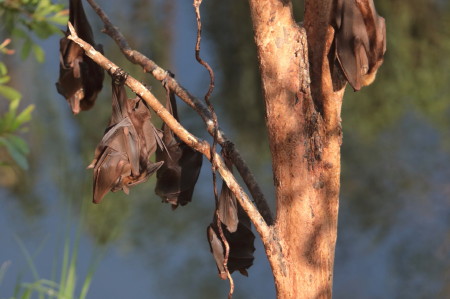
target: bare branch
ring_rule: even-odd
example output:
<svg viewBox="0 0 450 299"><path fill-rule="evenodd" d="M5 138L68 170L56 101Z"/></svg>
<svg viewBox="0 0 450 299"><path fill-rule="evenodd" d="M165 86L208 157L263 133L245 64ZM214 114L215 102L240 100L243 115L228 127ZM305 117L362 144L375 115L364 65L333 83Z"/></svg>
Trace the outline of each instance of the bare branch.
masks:
<svg viewBox="0 0 450 299"><path fill-rule="evenodd" d="M217 189L217 182L216 175L217 163L214 154L216 150L218 131L218 120L213 106L210 100L210 98L214 89L215 79L214 71L207 62L202 59L200 55L200 51L202 27L200 12L200 6L203 0L194 0L193 5L195 9L197 25L197 34L195 50L195 56L197 61L209 71L210 81L209 88L204 97L204 100L211 114L214 126L213 141L211 147L211 162L214 196L216 205L215 210L216 220L220 239L225 248L225 253L223 262L223 266L230 284L228 298L231 299L234 291L234 282L228 269L228 261L230 250L230 246L227 239L225 237L222 227L219 211L219 199Z"/></svg>
<svg viewBox="0 0 450 299"><path fill-rule="evenodd" d="M125 38L121 33L111 22L107 16L94 0L87 0L91 6L104 23L105 27L103 31L113 39L119 47L124 55L129 61L142 67L144 71L149 73L156 79L160 81L166 80L167 86L180 98L198 113L206 124L206 127L211 136L214 136L214 123L210 112L205 105L192 95L173 78L167 75L167 71L158 66L156 63L141 53L131 48ZM217 133L217 142L230 153L230 158L245 183L266 223L271 226L274 222L273 217L264 195L254 176L235 146L226 136L219 126Z"/></svg>
<svg viewBox="0 0 450 299"><path fill-rule="evenodd" d="M214 89L215 79L214 72L208 63L201 58L200 53L202 26L200 12L200 6L203 0L194 0L193 5L195 9L197 25L197 34L195 50L195 56L197 61L203 66L204 66L209 73L210 78L210 82L208 90L204 97L204 100L211 114L213 122L214 128L213 141L211 147L211 162L213 186L214 195L216 207L215 208L216 223L221 241L224 245L225 249L225 253L223 262L223 266L230 284L228 298L231 299L234 291L234 282L228 269L228 261L230 250L230 246L227 239L225 237L222 227L220 215L218 210L219 208L219 199L217 189L217 182L216 175L217 163L214 157L214 153L216 153L217 138L218 132L218 120L213 106L210 100L210 98Z"/></svg>
<svg viewBox="0 0 450 299"><path fill-rule="evenodd" d="M125 83L130 89L144 100L181 140L196 150L204 155L210 160L211 156L210 145L205 141L199 139L186 130L159 101L141 82L129 75L126 80ZM217 164L217 170L220 174L227 185L236 197L243 209L249 216L260 236L265 247L270 249L272 253L276 253L277 250L272 243L274 239L272 230L267 224L257 209L248 196L236 180L230 170L226 167L225 163L218 153L214 153ZM99 65L110 73L113 73L120 68L93 48L92 46L78 37L71 23L67 24L71 34L67 38L73 41L77 44L85 51L86 55Z"/></svg>

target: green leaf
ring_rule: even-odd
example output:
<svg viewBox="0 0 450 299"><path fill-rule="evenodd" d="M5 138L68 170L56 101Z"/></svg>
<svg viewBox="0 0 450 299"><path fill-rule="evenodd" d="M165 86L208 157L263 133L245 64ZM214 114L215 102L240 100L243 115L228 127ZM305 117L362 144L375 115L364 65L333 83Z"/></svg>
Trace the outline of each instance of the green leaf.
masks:
<svg viewBox="0 0 450 299"><path fill-rule="evenodd" d="M9 112L11 112L15 117L17 109L20 102L20 99L13 99L10 103L9 108Z"/></svg>
<svg viewBox="0 0 450 299"><path fill-rule="evenodd" d="M29 38L29 35L23 30L17 27L15 27L12 31L12 35L13 37L17 37L25 39L25 38Z"/></svg>
<svg viewBox="0 0 450 299"><path fill-rule="evenodd" d="M0 75L4 76L5 75L7 74L7 69L6 65L2 62L0 60Z"/></svg>
<svg viewBox="0 0 450 299"><path fill-rule="evenodd" d="M61 34L61 29L57 26L54 25L50 23L46 23L47 29L49 31L49 35L60 34Z"/></svg>
<svg viewBox="0 0 450 299"><path fill-rule="evenodd" d="M37 44L33 44L32 48L36 59L39 63L43 63L45 59L45 53L42 48L38 45Z"/></svg>
<svg viewBox="0 0 450 299"><path fill-rule="evenodd" d="M4 96L6 98L11 101L17 101L21 99L21 93L16 90L15 89L8 86L2 85L0 85L0 95Z"/></svg>
<svg viewBox="0 0 450 299"><path fill-rule="evenodd" d="M0 133L4 134L7 133L11 133L15 131L18 127L16 123L16 113L18 105L20 101L18 100L13 100L15 101L11 101L9 106L9 110L0 117Z"/></svg>
<svg viewBox="0 0 450 299"><path fill-rule="evenodd" d="M10 81L10 76L4 75L0 75L0 84L4 84Z"/></svg>
<svg viewBox="0 0 450 299"><path fill-rule="evenodd" d="M30 151L28 146L25 140L24 140L20 137L14 135L10 135L9 137L8 135L8 139L17 151L24 155L28 155Z"/></svg>
<svg viewBox="0 0 450 299"><path fill-rule="evenodd" d="M35 21L30 24L31 28L36 35L41 39L45 39L47 38L54 33L55 33L55 27L46 22L40 21Z"/></svg>
<svg viewBox="0 0 450 299"><path fill-rule="evenodd" d="M18 145L14 143L15 141L8 136L9 137L0 137L0 145L6 146L5 147L10 155L14 160L17 164L20 167L25 170L29 169L28 168L28 163L26 157L21 151L22 149L17 147Z"/></svg>
<svg viewBox="0 0 450 299"><path fill-rule="evenodd" d="M60 14L56 14L53 16L48 18L48 21L61 25L66 25L68 21L68 16L66 15Z"/></svg>
<svg viewBox="0 0 450 299"><path fill-rule="evenodd" d="M31 291L30 289L26 289L26 290L23 294L20 299L29 299L31 296Z"/></svg>
<svg viewBox="0 0 450 299"><path fill-rule="evenodd" d="M31 120L31 114L35 107L34 105L29 105L16 117L15 121L18 125L19 126Z"/></svg>
<svg viewBox="0 0 450 299"><path fill-rule="evenodd" d="M54 12L55 8L54 8L49 1L41 0L36 8L35 13L35 15L39 17L44 18L49 14L53 12Z"/></svg>
<svg viewBox="0 0 450 299"><path fill-rule="evenodd" d="M30 52L33 45L32 39L26 38L24 43L22 47L21 54L21 59L24 60L28 57Z"/></svg>

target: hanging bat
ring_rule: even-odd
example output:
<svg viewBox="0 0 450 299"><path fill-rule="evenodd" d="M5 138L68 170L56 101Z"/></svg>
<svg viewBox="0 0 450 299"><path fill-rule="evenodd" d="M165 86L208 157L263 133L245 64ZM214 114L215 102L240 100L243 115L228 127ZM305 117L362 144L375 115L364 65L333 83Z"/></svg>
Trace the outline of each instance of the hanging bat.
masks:
<svg viewBox="0 0 450 299"><path fill-rule="evenodd" d="M87 168L94 168L93 203L99 203L104 196L110 191L114 192L122 189L127 195L129 192L129 187L145 181L155 172L159 169L164 162L151 163L148 158L154 153L158 145L163 147L160 133L153 125L150 120L151 115L149 110L142 100L138 97L134 99L127 99L124 84L112 84L112 115L109 124L101 141L95 151L95 158Z"/></svg>
<svg viewBox="0 0 450 299"><path fill-rule="evenodd" d="M379 16L376 11L373 0L335 0L334 5L335 5L331 15L331 24L335 30L333 60L337 60L347 80L356 92L364 86L371 84L375 79L377 71L383 62L384 55L386 50L386 30L384 18Z"/></svg>
<svg viewBox="0 0 450 299"><path fill-rule="evenodd" d="M83 49L75 43L67 38L69 31L67 28L65 35L60 41L60 73L58 82L56 83L57 91L66 98L74 114L78 114L82 110L88 110L93 106L97 96L102 88L104 73L103 69L88 57L84 53ZM93 46L98 51L103 53L102 46L94 44L93 33L85 14L81 0L70 0L69 9L69 20L74 27L79 37Z"/></svg>
<svg viewBox="0 0 450 299"><path fill-rule="evenodd" d="M195 185L198 179L202 164L202 154L192 149L178 138L168 126L164 123L162 127L165 149L156 149L156 161L164 161L164 164L157 171L157 180L155 189L155 193L161 197L163 201L172 204L172 209L176 209L180 205L184 206L191 201ZM167 98L166 101L166 109L171 112L175 119L179 120L177 110L176 101L174 95L166 85Z"/></svg>
<svg viewBox="0 0 450 299"><path fill-rule="evenodd" d="M251 230L251 223L249 218L237 201L225 182L223 182L218 205L218 212L224 236L228 243L230 248L227 266L229 272L232 273L237 269L243 275L248 276L247 270L253 263L254 258L253 253L255 251L254 242L255 237ZM219 230L217 224L216 213L212 222L207 229L207 235L211 251L213 255L219 272L219 276L223 279L227 279L227 274L223 265L225 254L225 247L223 242L220 237ZM228 168L231 170L231 161L223 154L224 160Z"/></svg>

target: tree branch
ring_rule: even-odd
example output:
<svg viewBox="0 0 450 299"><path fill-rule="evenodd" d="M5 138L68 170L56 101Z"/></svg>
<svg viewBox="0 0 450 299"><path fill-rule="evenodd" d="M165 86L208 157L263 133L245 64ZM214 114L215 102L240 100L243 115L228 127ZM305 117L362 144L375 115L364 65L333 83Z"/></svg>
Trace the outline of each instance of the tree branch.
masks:
<svg viewBox="0 0 450 299"><path fill-rule="evenodd" d="M225 252L223 262L223 267L229 280L230 286L228 298L231 299L234 291L234 282L228 268L228 260L230 252L230 246L224 234L221 223L222 220L219 211L219 198L217 190L217 182L216 175L217 163L214 154L216 150L218 131L218 120L213 106L210 100L215 84L215 78L214 71L207 62L202 59L200 55L201 41L202 25L200 13L200 6L203 0L194 0L193 5L195 9L197 24L197 36L195 50L195 56L197 61L208 71L210 78L209 88L204 97L204 100L211 114L214 127L213 140L212 144L210 148L212 157L211 162L214 197L216 205L215 210L216 223L221 241L225 248Z"/></svg>
<svg viewBox="0 0 450 299"><path fill-rule="evenodd" d="M94 0L87 0L92 7L103 22L105 26L103 31L115 41L126 58L131 62L139 65L143 68L145 72L149 73L156 79L160 81L166 80L168 88L198 113L206 124L207 131L213 136L215 131L214 127L214 123L210 112L205 105L193 96L173 78L167 75L167 71L158 66L156 63L141 53L131 48L123 35L111 22L107 16ZM235 146L226 136L223 131L218 128L217 133L217 142L230 153L230 158L238 171L254 200L255 204L260 212L266 223L271 226L274 222L273 217L265 197L254 176Z"/></svg>
<svg viewBox="0 0 450 299"><path fill-rule="evenodd" d="M155 112L170 128L178 137L188 145L204 155L211 161L211 156L210 145L205 141L199 139L186 130L159 101L141 82L129 75L126 80L125 83L130 89L144 100ZM261 238L262 241L266 248L270 248L274 247L273 241L272 230L267 224L257 209L248 196L236 180L232 173L226 166L219 154L214 153L218 171L227 185L234 194L242 207L252 221ZM93 48L91 45L78 37L72 25L69 22L68 27L71 33L67 38L79 45L91 59L111 74L120 68Z"/></svg>

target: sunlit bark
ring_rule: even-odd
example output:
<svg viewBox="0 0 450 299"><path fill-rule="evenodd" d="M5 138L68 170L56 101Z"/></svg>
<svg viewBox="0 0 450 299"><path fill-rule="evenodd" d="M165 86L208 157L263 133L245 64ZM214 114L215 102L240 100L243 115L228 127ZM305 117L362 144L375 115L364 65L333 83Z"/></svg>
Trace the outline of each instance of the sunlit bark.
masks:
<svg viewBox="0 0 450 299"><path fill-rule="evenodd" d="M340 122L340 114L343 91L333 91L327 56L332 30L328 25L328 17L332 0L306 1L305 18L305 28L300 27L293 19L290 1L268 0L250 0L250 4L260 67L266 110L266 122L268 127L276 195L277 209L274 233L278 237L282 250L275 256L268 252L268 256L273 269L278 298L331 298L335 242L336 244L339 186L341 129Z"/></svg>

